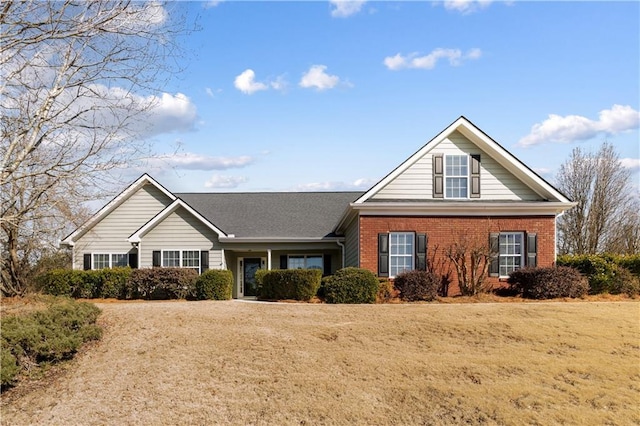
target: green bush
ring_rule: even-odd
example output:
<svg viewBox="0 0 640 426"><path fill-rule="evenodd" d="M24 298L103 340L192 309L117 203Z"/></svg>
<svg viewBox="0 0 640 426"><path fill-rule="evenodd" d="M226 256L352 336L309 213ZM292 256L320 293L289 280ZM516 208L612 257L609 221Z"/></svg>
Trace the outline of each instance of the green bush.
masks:
<svg viewBox="0 0 640 426"><path fill-rule="evenodd" d="M46 294L61 296L68 296L76 298L117 298L122 299L131 298L131 294L127 294L127 282L132 270L128 267L123 268L119 268L95 270L80 270L62 269L50 271L42 274L36 277L36 286L38 290Z"/></svg>
<svg viewBox="0 0 640 426"><path fill-rule="evenodd" d="M257 275L258 283L258 297L262 299L275 300L281 300L290 299L303 301L307 301L313 298L317 293L321 283L322 275L322 271L315 269L292 269L288 270L273 270L262 272Z"/></svg>
<svg viewBox="0 0 640 426"><path fill-rule="evenodd" d="M60 269L47 272L36 277L36 286L37 290L49 295L60 296L66 296L71 297L73 294L78 292L78 289L83 287L83 281L82 276L84 271L65 269Z"/></svg>
<svg viewBox="0 0 640 426"><path fill-rule="evenodd" d="M231 271L227 270L207 270L196 279L195 284L196 297L200 300L210 299L215 300L226 300L231 299L232 295L233 281L233 276Z"/></svg>
<svg viewBox="0 0 640 426"><path fill-rule="evenodd" d="M324 291L324 295L326 303L374 303L379 289L379 282L377 278L371 271L364 269L349 267L338 270L333 276L325 278Z"/></svg>
<svg viewBox="0 0 640 426"><path fill-rule="evenodd" d="M519 269L510 273L508 281L512 289L522 295L522 297L536 299L546 299L566 297L575 298L584 296L588 291L589 288L587 279L576 269L562 266L557 267L537 268L525 268Z"/></svg>
<svg viewBox="0 0 640 426"><path fill-rule="evenodd" d="M394 285L399 292L400 298L405 301L431 301L436 299L440 287L442 283L442 277L430 271L412 270L400 274L395 278Z"/></svg>
<svg viewBox="0 0 640 426"><path fill-rule="evenodd" d="M8 343L4 339L0 339L0 347L1 345L0 354L0 383L2 387L10 386L14 384L17 375L20 370L19 366L17 364L17 360L8 347Z"/></svg>
<svg viewBox="0 0 640 426"><path fill-rule="evenodd" d="M28 314L8 316L2 320L2 386L12 385L20 369L36 364L47 362L56 362L71 357L84 342L100 339L102 331L95 323L100 312L98 308L90 304L67 299L53 303L45 310L32 312Z"/></svg>
<svg viewBox="0 0 640 426"><path fill-rule="evenodd" d="M180 268L154 268L150 269L133 269L127 284L128 286L127 292L132 295L132 298L140 298L151 300L183 299L195 297L195 284L198 274L194 269Z"/></svg>
<svg viewBox="0 0 640 426"><path fill-rule="evenodd" d="M621 255L601 254L599 255L567 255L559 256L557 260L557 265L573 267L578 270L588 278L589 284L589 294L595 294L607 293L614 294L625 293L633 295L637 281L640 277L640 255ZM627 269L628 273L624 272L623 269Z"/></svg>
<svg viewBox="0 0 640 426"><path fill-rule="evenodd" d="M127 284L132 272L131 267L117 267L119 268L107 269L103 269L99 271L99 277L98 286L94 293L94 297L101 298L106 298L129 299L133 297L128 290Z"/></svg>

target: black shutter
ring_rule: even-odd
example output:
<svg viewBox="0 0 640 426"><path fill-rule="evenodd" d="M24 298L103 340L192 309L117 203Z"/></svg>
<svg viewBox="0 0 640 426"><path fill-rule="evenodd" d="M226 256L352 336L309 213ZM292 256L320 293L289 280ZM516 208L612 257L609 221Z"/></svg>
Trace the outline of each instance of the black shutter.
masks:
<svg viewBox="0 0 640 426"><path fill-rule="evenodd" d="M378 236L378 275L381 277L389 277L389 235L386 233L379 233Z"/></svg>
<svg viewBox="0 0 640 426"><path fill-rule="evenodd" d="M526 266L533 267L537 266L537 233L527 233L527 247Z"/></svg>
<svg viewBox="0 0 640 426"><path fill-rule="evenodd" d="M201 272L206 272L209 268L209 251L206 250L202 250L200 254Z"/></svg>
<svg viewBox="0 0 640 426"><path fill-rule="evenodd" d="M138 253L129 253L128 256L128 263L129 267L134 268L132 269L138 268Z"/></svg>
<svg viewBox="0 0 640 426"><path fill-rule="evenodd" d="M161 265L161 251L153 251L152 256L152 266L155 267L160 267Z"/></svg>
<svg viewBox="0 0 640 426"><path fill-rule="evenodd" d="M286 255L281 255L280 258L280 269L282 270L286 270L288 267L288 256Z"/></svg>
<svg viewBox="0 0 640 426"><path fill-rule="evenodd" d="M427 271L427 263L426 259L427 249L427 234L416 234L416 270Z"/></svg>
<svg viewBox="0 0 640 426"><path fill-rule="evenodd" d="M83 269L86 270L91 270L91 267L92 257L91 253L85 253L83 256Z"/></svg>
<svg viewBox="0 0 640 426"><path fill-rule="evenodd" d="M332 274L332 263L331 258L333 257L329 254L324 254L323 259L323 276L327 276Z"/></svg>
<svg viewBox="0 0 640 426"><path fill-rule="evenodd" d="M433 198L444 198L443 183L443 154L433 154Z"/></svg>
<svg viewBox="0 0 640 426"><path fill-rule="evenodd" d="M497 277L499 276L499 233L490 233L490 241L491 259L490 268L489 273L490 271L490 276Z"/></svg>
<svg viewBox="0 0 640 426"><path fill-rule="evenodd" d="M470 198L480 198L480 154L474 154L470 156L471 158L471 177L470 194Z"/></svg>

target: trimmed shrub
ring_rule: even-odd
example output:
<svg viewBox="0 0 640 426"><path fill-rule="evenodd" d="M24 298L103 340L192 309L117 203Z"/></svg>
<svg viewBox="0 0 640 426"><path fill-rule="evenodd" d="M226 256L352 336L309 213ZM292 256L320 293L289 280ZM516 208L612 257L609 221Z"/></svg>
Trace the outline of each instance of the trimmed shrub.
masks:
<svg viewBox="0 0 640 426"><path fill-rule="evenodd" d="M359 268L349 267L338 270L333 276L327 278L324 285L325 301L328 303L374 303L379 289L379 282L376 276L369 270Z"/></svg>
<svg viewBox="0 0 640 426"><path fill-rule="evenodd" d="M195 289L197 299L202 300L208 299L215 300L228 300L232 298L233 276L231 270L212 270L210 269L201 274L195 281Z"/></svg>
<svg viewBox="0 0 640 426"><path fill-rule="evenodd" d="M191 297L195 297L195 284L198 274L194 269L180 268L154 268L150 269L133 269L127 284L127 292L133 298L141 298L151 300L184 299Z"/></svg>
<svg viewBox="0 0 640 426"><path fill-rule="evenodd" d="M442 277L430 271L412 270L400 274L395 278L394 285L399 292L400 298L405 301L430 301L435 300L442 283Z"/></svg>
<svg viewBox="0 0 640 426"><path fill-rule="evenodd" d="M558 266L560 267L534 268L524 268L511 272L508 281L512 288L524 297L534 299L546 299L566 297L574 298L584 296L588 291L588 281L578 270L568 267Z"/></svg>
<svg viewBox="0 0 640 426"><path fill-rule="evenodd" d="M393 282L386 278L379 278L379 286L378 291L376 297L376 303L388 303L392 300L398 297L398 292L395 288Z"/></svg>
<svg viewBox="0 0 640 426"><path fill-rule="evenodd" d="M55 362L71 357L84 342L99 339L103 332L95 323L100 311L96 306L83 302L78 302L68 299L51 305L45 310L37 311L18 316L14 315L3 318L2 325L1 349L2 355L2 386L10 386L21 369L29 367L36 363Z"/></svg>
<svg viewBox="0 0 640 426"><path fill-rule="evenodd" d="M262 272L256 276L258 283L258 297L262 299L275 300L293 299L294 300L307 301L311 299L316 295L321 284L322 275L322 271L315 269L291 269L289 270L273 270Z"/></svg>
<svg viewBox="0 0 640 426"><path fill-rule="evenodd" d="M131 294L128 294L128 288L127 283L133 270L129 267L117 267L119 268L97 270L99 279L97 283L97 286L94 291L94 297L101 298L109 298L126 299L131 298Z"/></svg>
<svg viewBox="0 0 640 426"><path fill-rule="evenodd" d="M559 256L557 260L558 265L573 267L577 269L587 277L589 281L589 294L609 293L614 294L625 293L633 295L637 280L640 279L640 255L623 255L601 254L599 255L567 255ZM621 271L626 268L630 274Z"/></svg>
<svg viewBox="0 0 640 426"><path fill-rule="evenodd" d="M37 290L49 295L60 296L66 296L71 297L74 293L78 293L78 288L83 288L84 286L82 275L86 271L82 271L67 269L59 269L47 272L36 277L36 286Z"/></svg>

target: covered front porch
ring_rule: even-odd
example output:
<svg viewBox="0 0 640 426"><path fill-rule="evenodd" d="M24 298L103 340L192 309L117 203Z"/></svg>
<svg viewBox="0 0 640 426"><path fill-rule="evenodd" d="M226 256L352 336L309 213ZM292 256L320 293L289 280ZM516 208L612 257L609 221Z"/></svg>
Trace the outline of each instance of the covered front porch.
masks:
<svg viewBox="0 0 640 426"><path fill-rule="evenodd" d="M338 239L329 241L270 243L238 243L230 244L225 241L224 254L227 269L232 271L234 279L233 298L256 298L258 294L255 276L257 270L264 269L268 270L279 269L320 269L324 275L330 275L342 267L344 255L342 242Z"/></svg>

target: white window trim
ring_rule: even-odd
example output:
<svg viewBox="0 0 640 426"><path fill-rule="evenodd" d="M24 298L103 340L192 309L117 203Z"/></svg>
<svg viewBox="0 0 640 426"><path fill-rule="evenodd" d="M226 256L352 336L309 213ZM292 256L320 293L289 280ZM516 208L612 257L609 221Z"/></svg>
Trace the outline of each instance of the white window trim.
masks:
<svg viewBox="0 0 640 426"><path fill-rule="evenodd" d="M113 256L116 255L123 255L127 257L127 267L128 265L128 253L117 253L97 252L93 253L92 251L91 256L91 270L98 270L107 268L111 269L114 267L113 264ZM108 255L109 262L109 266L108 266L104 268L95 268L95 256L97 256L98 255Z"/></svg>
<svg viewBox="0 0 640 426"><path fill-rule="evenodd" d="M389 264L388 267L389 274L389 278L394 278L397 276L392 274L392 257L410 257L411 261L411 269L409 270L414 270L416 266L415 264L416 238L416 233L411 231L395 231L393 232L389 232L388 249ZM412 235L413 241L412 245L413 247L413 253L409 254L397 255L399 254L393 255L392 252L392 234L399 234Z"/></svg>
<svg viewBox="0 0 640 426"><path fill-rule="evenodd" d="M304 259L304 268L302 269L309 269L307 266L307 258L310 257L320 257L322 262L322 268L320 269L324 274L324 255L319 253L306 253L302 254L287 254L287 269L291 269L289 267L289 262L291 257L303 257Z"/></svg>
<svg viewBox="0 0 640 426"><path fill-rule="evenodd" d="M526 243L525 239L526 237L525 232L519 231L504 231L499 233L498 240L498 262L499 278L508 278L510 275L502 275L502 258L513 258L519 256L516 254L500 254L500 237L504 235L515 235L517 234L521 236L521 242L520 247L521 251L519 255L520 259L520 268L523 268L525 265L525 257L526 253L525 244Z"/></svg>
<svg viewBox="0 0 640 426"><path fill-rule="evenodd" d="M184 266L183 262L184 260L183 256L183 252L188 251L193 251L198 252L198 266L197 268L198 274L202 274L202 269L201 252L204 250L196 249L180 249L175 248L171 249L162 249L161 252L160 265L164 268L169 267L164 265L164 252L172 252L179 251L179 264L178 268L191 269L197 269L193 266ZM170 266L171 267L175 266Z"/></svg>
<svg viewBox="0 0 640 426"><path fill-rule="evenodd" d="M470 199L470 155L462 153L460 154L445 154L443 160L443 199L459 200ZM447 197L447 178L466 178L467 183L466 188L466 196L462 197ZM466 157L467 161L467 176L459 175L455 175L449 176L447 173L447 159L453 157Z"/></svg>

